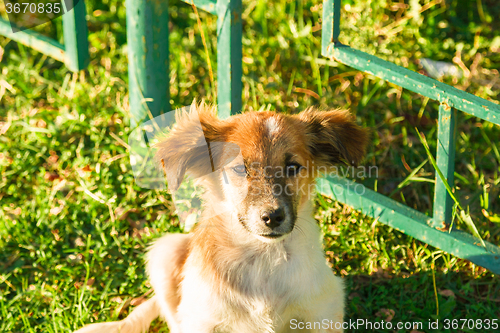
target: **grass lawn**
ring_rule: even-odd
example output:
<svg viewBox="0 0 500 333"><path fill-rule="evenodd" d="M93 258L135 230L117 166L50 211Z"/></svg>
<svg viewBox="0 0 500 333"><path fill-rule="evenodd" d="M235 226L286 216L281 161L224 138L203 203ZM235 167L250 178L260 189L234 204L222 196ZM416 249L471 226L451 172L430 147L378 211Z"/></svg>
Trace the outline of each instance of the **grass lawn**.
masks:
<svg viewBox="0 0 500 333"><path fill-rule="evenodd" d="M71 74L62 64L0 36L0 332L69 332L88 323L123 318L149 290L143 263L145 249L151 241L167 232L181 231L167 192L141 189L135 184L128 157L129 116L125 8L123 0L88 1L87 1L91 62L87 70ZM321 57L320 52L322 3L318 0L246 0L243 8L243 102L245 110L273 110L292 113L313 105L349 108L363 125L372 129L372 138L365 164L378 166L378 176L363 180L368 187L430 215L432 210L434 170L427 162L405 188L397 186L428 157L415 131L423 132L435 152L438 103ZM409 237L330 199L317 196L317 218L325 234L325 249L333 270L346 280L348 300L346 319L372 321L423 322L422 332L495 332L483 329L427 329L428 321L500 319L500 279L488 271ZM500 92L500 3L496 0L379 0L343 1L341 42L420 72L419 58L453 62L465 71L461 79L444 78L444 82L498 103ZM500 245L500 127L459 112L455 184L455 192L463 207L467 206L483 240ZM215 102L207 61L216 69L216 18L200 11L201 32L191 6L174 0L170 1L171 77L171 109L191 104L194 98ZM53 37L63 35L59 19L36 29ZM159 320L154 322L151 332L169 332ZM210 59L206 59L201 34L206 34ZM380 329L375 332L395 332L399 330Z"/></svg>

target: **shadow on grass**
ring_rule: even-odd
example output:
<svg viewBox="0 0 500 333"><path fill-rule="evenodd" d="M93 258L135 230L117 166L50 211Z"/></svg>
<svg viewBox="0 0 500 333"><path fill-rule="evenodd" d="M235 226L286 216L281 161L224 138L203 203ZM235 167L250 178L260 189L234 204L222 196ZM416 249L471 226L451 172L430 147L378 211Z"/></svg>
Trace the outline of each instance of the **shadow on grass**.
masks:
<svg viewBox="0 0 500 333"><path fill-rule="evenodd" d="M437 297L437 303L432 271L394 277L386 273L370 275L356 275L346 278L348 304L345 321L354 322L372 322L390 321L391 329L377 329L367 326L347 329L347 332L410 332L412 328L422 332L494 332L497 330L480 328L469 329L466 324L463 329L461 319L473 320L476 322L500 318L500 281L495 277L479 280L473 280L465 274L456 272L442 273L436 272L435 277ZM446 329L447 323L451 324L454 319L458 320L459 329ZM437 319L440 329L434 329L430 324L435 325ZM399 331L396 325L408 325Z"/></svg>

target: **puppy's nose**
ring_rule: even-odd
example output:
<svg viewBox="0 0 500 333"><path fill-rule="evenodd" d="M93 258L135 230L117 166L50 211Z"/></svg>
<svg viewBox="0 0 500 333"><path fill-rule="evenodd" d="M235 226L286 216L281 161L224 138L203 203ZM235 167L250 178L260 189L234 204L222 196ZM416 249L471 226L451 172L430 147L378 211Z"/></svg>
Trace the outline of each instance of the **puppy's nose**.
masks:
<svg viewBox="0 0 500 333"><path fill-rule="evenodd" d="M285 218L284 211L282 208L277 208L279 209L264 212L261 216L261 218L267 226L271 228L272 229L276 228L281 225Z"/></svg>

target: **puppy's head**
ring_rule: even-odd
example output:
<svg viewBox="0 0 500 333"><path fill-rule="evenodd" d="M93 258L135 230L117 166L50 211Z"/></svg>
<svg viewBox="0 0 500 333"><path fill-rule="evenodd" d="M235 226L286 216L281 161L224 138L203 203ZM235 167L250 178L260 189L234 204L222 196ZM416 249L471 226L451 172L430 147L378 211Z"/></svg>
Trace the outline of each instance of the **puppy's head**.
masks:
<svg viewBox="0 0 500 333"><path fill-rule="evenodd" d="M204 177L215 169L221 169L216 178L206 177L204 184L207 189L205 199L216 210L230 210L238 225L247 233L265 242L273 242L281 240L293 230L301 207L309 200L314 192L314 179L317 175L317 170L340 163L357 164L363 157L367 140L367 132L358 126L347 111L317 111L310 109L298 115L292 116L269 112L244 113L225 120L218 120L213 109L198 105L196 112L182 116L168 139L159 144L156 159L163 164L170 187L176 189L182 180L186 172L195 177Z"/></svg>

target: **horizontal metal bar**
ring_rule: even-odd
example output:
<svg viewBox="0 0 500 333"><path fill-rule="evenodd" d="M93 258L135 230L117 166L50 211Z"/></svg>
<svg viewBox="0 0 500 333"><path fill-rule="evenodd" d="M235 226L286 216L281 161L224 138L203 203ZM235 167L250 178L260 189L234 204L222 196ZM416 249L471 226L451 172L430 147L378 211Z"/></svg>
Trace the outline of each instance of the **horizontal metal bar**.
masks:
<svg viewBox="0 0 500 333"><path fill-rule="evenodd" d="M479 240L469 234L458 230L454 230L450 232L438 230L430 226L433 222L432 218L365 187L361 184L353 182L344 178L336 178L329 177L317 179L317 191L338 201L349 205L367 215L374 218L383 223L413 237L456 256L470 261L491 271L496 274L500 274L500 247L486 242L486 249L481 246Z"/></svg>
<svg viewBox="0 0 500 333"><path fill-rule="evenodd" d="M66 63L66 58L65 49L63 45L50 38L29 29L13 33L11 26L11 23L0 18L0 34L29 47L34 49L55 59L62 62Z"/></svg>
<svg viewBox="0 0 500 333"><path fill-rule="evenodd" d="M326 49L324 56L334 59L344 64L373 75L422 95L441 102L449 106L493 123L500 125L500 106L494 103L460 90L441 82L381 59L377 57L338 43L331 43Z"/></svg>
<svg viewBox="0 0 500 333"><path fill-rule="evenodd" d="M181 0L184 2L192 5L194 2L194 5L198 8L208 12L209 13L215 15L217 14L216 8L217 0Z"/></svg>

